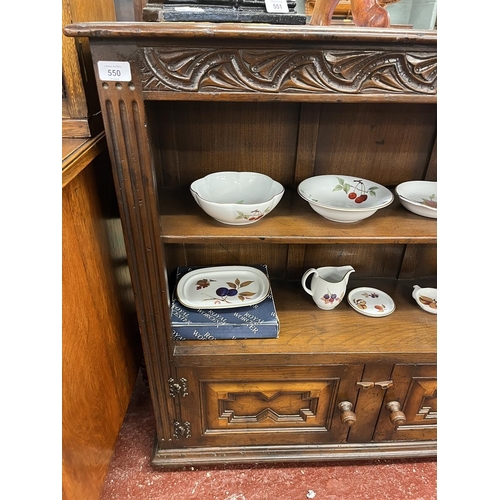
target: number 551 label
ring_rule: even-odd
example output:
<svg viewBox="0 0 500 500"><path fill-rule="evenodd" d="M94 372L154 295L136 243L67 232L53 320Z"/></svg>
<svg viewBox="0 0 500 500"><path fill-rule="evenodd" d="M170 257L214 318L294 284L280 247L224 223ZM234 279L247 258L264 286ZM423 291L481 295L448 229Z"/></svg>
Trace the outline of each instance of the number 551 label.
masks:
<svg viewBox="0 0 500 500"><path fill-rule="evenodd" d="M127 82L131 81L131 71L129 62L117 61L97 61L99 77L102 81L116 81Z"/></svg>
<svg viewBox="0 0 500 500"><path fill-rule="evenodd" d="M289 11L288 7L287 2L286 0L265 0L266 9L268 13L288 13Z"/></svg>

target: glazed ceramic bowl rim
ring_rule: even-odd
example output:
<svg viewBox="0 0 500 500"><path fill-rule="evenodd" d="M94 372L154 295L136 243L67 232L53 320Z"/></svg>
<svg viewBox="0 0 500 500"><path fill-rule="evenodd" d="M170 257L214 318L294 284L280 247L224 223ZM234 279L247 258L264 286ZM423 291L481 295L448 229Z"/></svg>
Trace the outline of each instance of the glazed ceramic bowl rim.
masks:
<svg viewBox="0 0 500 500"><path fill-rule="evenodd" d="M373 181L361 177L348 175L336 174L327 174L323 175L313 176L305 179L300 183L297 189L300 196L310 204L330 210L334 211L353 212L357 213L362 212L375 211L381 208L383 208L391 204L394 199L394 195L389 189L382 185ZM385 191L385 194L390 195L388 199L375 206L355 207L339 207L319 202L309 199L302 194L301 187L308 181L313 179L326 178L343 178L358 179L364 182L369 183Z"/></svg>
<svg viewBox="0 0 500 500"><path fill-rule="evenodd" d="M408 198L407 194L403 194L400 189L412 185L418 185L416 184L424 185L424 184L429 186L434 184L437 188L437 181L414 180L412 181L406 181L396 186L395 191L398 197L403 201L414 206L424 208L422 209L427 209L432 212L437 212L437 208L426 205L424 203Z"/></svg>
<svg viewBox="0 0 500 500"><path fill-rule="evenodd" d="M420 296L424 293L431 295L435 295L436 296L435 300L437 301L437 287L421 287L418 285L414 285L412 293L412 296L419 307L426 312L433 314L437 314L437 310L434 310L427 305L423 304L418 300ZM430 297L433 298L435 297Z"/></svg>
<svg viewBox="0 0 500 500"><path fill-rule="evenodd" d="M235 205L243 207L252 207L256 205L267 203L273 200L277 197L283 195L285 190L283 185L269 176L261 173L249 171L221 171L219 172L214 172L203 177L197 179L191 183L190 190L202 201L209 204L219 206L228 206ZM232 201L226 202L212 200L200 194L198 184L210 177L220 176L226 174L241 174L247 176L255 176L270 181L270 191L276 191L269 196L253 202L241 203Z"/></svg>
<svg viewBox="0 0 500 500"><path fill-rule="evenodd" d="M348 302L351 307L357 312L366 316L371 317L384 317L389 315L393 313L396 309L396 305L393 299L390 295L383 291L379 289L371 287L366 286L362 286L351 290L348 295ZM368 310L364 310L359 308L354 301L354 296L363 292L369 292L376 293L381 296L387 300L390 307L385 311L381 313L377 312L375 313Z"/></svg>

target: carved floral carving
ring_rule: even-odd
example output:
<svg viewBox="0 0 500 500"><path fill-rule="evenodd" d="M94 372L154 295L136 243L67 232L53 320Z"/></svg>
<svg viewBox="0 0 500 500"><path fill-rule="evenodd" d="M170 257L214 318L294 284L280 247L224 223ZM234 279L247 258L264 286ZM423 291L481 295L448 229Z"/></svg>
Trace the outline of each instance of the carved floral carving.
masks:
<svg viewBox="0 0 500 500"><path fill-rule="evenodd" d="M165 48L147 47L142 49L142 82L144 91L267 93L297 93L320 92L346 94L403 93L433 95L437 93L437 56L435 52L421 53L355 50L294 50L290 49L274 50L187 48Z"/></svg>

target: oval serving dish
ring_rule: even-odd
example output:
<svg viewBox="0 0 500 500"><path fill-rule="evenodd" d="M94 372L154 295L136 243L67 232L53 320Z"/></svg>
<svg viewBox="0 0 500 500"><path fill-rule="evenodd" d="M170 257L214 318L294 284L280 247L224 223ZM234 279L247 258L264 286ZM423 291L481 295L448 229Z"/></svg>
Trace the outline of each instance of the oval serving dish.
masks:
<svg viewBox="0 0 500 500"><path fill-rule="evenodd" d="M268 296L270 288L270 281L263 272L255 268L247 266L217 266L197 269L186 274L178 281L176 292L179 302L186 307L196 309L211 309L234 308L254 305L260 303Z"/></svg>

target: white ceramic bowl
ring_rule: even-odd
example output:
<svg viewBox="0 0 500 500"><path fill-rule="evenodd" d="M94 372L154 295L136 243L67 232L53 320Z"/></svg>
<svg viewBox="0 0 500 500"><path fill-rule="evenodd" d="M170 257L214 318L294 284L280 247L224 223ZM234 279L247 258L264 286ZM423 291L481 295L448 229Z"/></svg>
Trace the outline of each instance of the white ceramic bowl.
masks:
<svg viewBox="0 0 500 500"><path fill-rule="evenodd" d="M418 285L414 285L412 295L417 303L423 310L432 314L437 314L437 288L422 288Z"/></svg>
<svg viewBox="0 0 500 500"><path fill-rule="evenodd" d="M278 182L266 175L254 172L245 172L225 171L210 174L193 182L190 187L191 193L198 204L209 216L222 223L233 225L247 225L257 222L274 209L284 194L284 187Z"/></svg>
<svg viewBox="0 0 500 500"><path fill-rule="evenodd" d="M343 175L320 175L305 179L298 185L298 192L301 197L308 201L312 209L327 219L335 222L350 223L356 222L371 216L378 210L391 204L394 198L392 192L384 186L362 178Z"/></svg>
<svg viewBox="0 0 500 500"><path fill-rule="evenodd" d="M418 180L404 182L398 185L395 190L398 197L402 205L408 210L416 214L426 217L433 218L437 218L437 182L433 181L424 181Z"/></svg>

